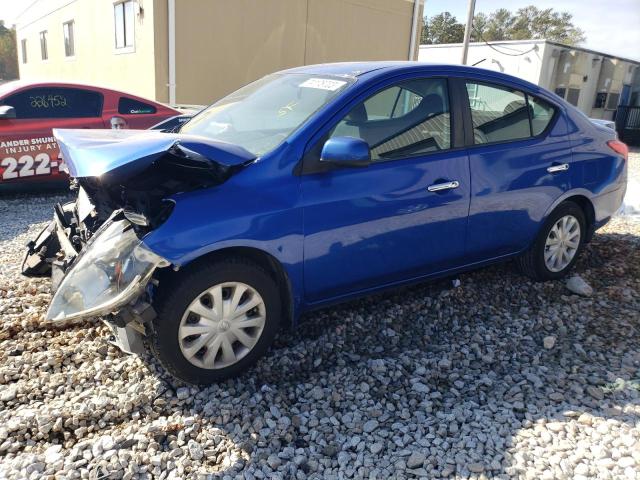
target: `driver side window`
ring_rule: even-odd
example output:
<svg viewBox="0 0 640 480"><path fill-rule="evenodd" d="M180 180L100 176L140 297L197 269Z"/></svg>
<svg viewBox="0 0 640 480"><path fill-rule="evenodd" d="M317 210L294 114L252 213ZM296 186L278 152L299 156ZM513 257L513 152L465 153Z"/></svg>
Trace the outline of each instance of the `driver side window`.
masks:
<svg viewBox="0 0 640 480"><path fill-rule="evenodd" d="M408 157L435 151L445 150L451 147L450 123L450 115L446 80L433 78L406 81L380 91L354 107L336 126L329 137L348 136L362 139L367 142L371 150L371 157L374 162Z"/></svg>

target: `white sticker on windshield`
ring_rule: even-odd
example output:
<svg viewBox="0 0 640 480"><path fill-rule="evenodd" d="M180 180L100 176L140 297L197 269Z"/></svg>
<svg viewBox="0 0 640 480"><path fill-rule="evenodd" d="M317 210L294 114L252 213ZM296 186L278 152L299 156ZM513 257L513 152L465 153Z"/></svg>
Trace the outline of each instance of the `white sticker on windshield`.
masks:
<svg viewBox="0 0 640 480"><path fill-rule="evenodd" d="M317 78L311 78L301 83L300 87L312 88L331 91L335 91L347 83L346 81L337 80L333 79Z"/></svg>

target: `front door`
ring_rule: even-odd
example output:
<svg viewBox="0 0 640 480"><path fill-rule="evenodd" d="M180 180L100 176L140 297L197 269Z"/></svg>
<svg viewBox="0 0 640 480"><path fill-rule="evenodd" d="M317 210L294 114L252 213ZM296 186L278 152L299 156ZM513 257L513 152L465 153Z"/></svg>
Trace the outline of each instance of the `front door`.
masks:
<svg viewBox="0 0 640 480"><path fill-rule="evenodd" d="M306 299L310 304L446 270L460 265L465 252L465 239L470 190L468 158L464 149L452 149L451 118L446 80L432 78L407 80L387 87L355 106L319 143L324 143L327 137L350 136L364 139L370 145L372 164L363 168L331 168L304 175L301 183L304 214L304 272Z"/></svg>

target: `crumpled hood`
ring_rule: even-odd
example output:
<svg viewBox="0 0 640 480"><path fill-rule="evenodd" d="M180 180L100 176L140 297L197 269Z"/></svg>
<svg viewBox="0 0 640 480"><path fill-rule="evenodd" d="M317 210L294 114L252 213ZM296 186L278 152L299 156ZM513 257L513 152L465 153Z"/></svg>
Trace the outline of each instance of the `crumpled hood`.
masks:
<svg viewBox="0 0 640 480"><path fill-rule="evenodd" d="M128 176L140 172L168 151L176 147L226 167L233 167L246 164L254 160L256 156L239 146L202 137L149 130L53 129L53 134L57 141L64 161L72 177L98 177L106 173L118 171Z"/></svg>

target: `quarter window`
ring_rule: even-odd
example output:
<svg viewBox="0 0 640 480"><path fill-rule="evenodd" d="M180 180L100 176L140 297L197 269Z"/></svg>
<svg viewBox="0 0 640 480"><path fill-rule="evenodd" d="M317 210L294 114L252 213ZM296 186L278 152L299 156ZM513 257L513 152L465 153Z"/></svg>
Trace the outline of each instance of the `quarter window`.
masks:
<svg viewBox="0 0 640 480"><path fill-rule="evenodd" d="M381 91L353 108L336 126L329 137L350 136L365 140L370 146L372 160L383 160L400 158L448 149L451 145L449 106L446 79L420 79L404 82Z"/></svg>
<svg viewBox="0 0 640 480"><path fill-rule="evenodd" d="M548 102L533 96L528 96L529 105L530 105L532 135L540 135L548 126L554 116L555 110Z"/></svg>
<svg viewBox="0 0 640 480"><path fill-rule="evenodd" d="M114 5L115 38L115 45L116 49L124 49L128 50L134 48L134 4L133 0L128 0Z"/></svg>
<svg viewBox="0 0 640 480"><path fill-rule="evenodd" d="M152 114L156 113L156 107L140 101L125 97L120 97L118 104L118 112L121 114Z"/></svg>
<svg viewBox="0 0 640 480"><path fill-rule="evenodd" d="M473 125L475 144L481 144L505 141L526 138L531 136L529 117L529 111L524 93L506 88L475 83L467 83L467 90Z"/></svg>
<svg viewBox="0 0 640 480"><path fill-rule="evenodd" d="M47 31L43 31L41 32L40 33L40 38L41 56L42 60L46 60L48 59L47 38Z"/></svg>
<svg viewBox="0 0 640 480"><path fill-rule="evenodd" d="M74 34L74 21L70 21L63 24L64 47L65 51L65 57L72 57L75 55Z"/></svg>
<svg viewBox="0 0 640 480"><path fill-rule="evenodd" d="M44 87L25 90L4 98L3 103L14 107L17 118L24 119L47 118L71 118L100 117L103 99L100 93L81 89L52 87L50 88Z"/></svg>

